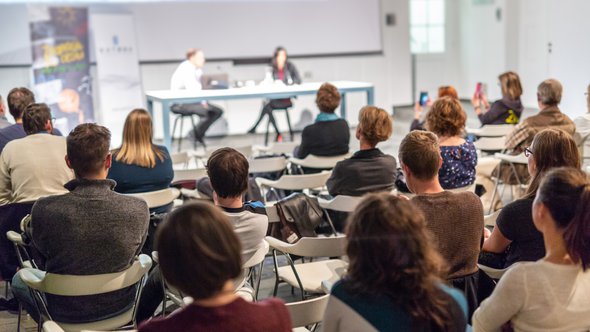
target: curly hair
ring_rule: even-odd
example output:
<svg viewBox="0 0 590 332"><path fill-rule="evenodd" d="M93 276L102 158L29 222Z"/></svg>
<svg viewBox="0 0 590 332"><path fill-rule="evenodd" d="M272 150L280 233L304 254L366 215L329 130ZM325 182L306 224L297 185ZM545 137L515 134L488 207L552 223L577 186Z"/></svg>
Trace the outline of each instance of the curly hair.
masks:
<svg viewBox="0 0 590 332"><path fill-rule="evenodd" d="M374 146L379 142L387 140L392 134L393 129L392 124L392 120L389 114L383 109L373 106L365 106L360 110L358 127L361 134L366 140L370 144Z"/></svg>
<svg viewBox="0 0 590 332"><path fill-rule="evenodd" d="M461 135L465 127L466 121L466 115L459 100L449 97L443 97L436 100L427 114L425 123L426 129L434 133L440 137L445 136L449 136L449 137Z"/></svg>
<svg viewBox="0 0 590 332"><path fill-rule="evenodd" d="M327 113L334 113L335 109L339 106L341 98L340 94L336 87L329 83L324 83L318 90L316 96L316 104L321 111Z"/></svg>
<svg viewBox="0 0 590 332"><path fill-rule="evenodd" d="M440 86L438 89L438 98L444 97L447 96L457 99L459 99L458 94L456 90L453 86Z"/></svg>
<svg viewBox="0 0 590 332"><path fill-rule="evenodd" d="M346 251L350 261L346 278L351 292L371 296L385 295L410 314L417 321L430 321L442 331L449 330L450 316L448 299L438 285L442 282L442 277L445 272L441 257L431 245L432 239L426 228L425 218L422 212L410 202L388 193L373 193L366 196L349 218L346 231L348 242Z"/></svg>

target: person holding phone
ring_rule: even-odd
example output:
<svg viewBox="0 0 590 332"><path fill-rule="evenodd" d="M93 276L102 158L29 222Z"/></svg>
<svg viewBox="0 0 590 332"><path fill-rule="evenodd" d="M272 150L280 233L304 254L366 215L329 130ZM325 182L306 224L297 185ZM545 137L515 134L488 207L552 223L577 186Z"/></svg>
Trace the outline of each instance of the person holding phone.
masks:
<svg viewBox="0 0 590 332"><path fill-rule="evenodd" d="M476 89L471 101L477 115L482 125L493 124L518 124L521 115L524 108L520 98L523 92L519 77L515 72L510 71L502 74L498 77L502 93L502 99L496 101L491 105L489 104L481 82L477 84Z"/></svg>
<svg viewBox="0 0 590 332"><path fill-rule="evenodd" d="M424 130L424 119L423 112L425 106L430 107L432 106L433 102L429 97L427 92L421 91L419 100L416 103L414 109L414 119L411 124L410 131L417 130ZM440 86L438 89L437 99L447 96L458 99L458 94L456 90L453 86Z"/></svg>

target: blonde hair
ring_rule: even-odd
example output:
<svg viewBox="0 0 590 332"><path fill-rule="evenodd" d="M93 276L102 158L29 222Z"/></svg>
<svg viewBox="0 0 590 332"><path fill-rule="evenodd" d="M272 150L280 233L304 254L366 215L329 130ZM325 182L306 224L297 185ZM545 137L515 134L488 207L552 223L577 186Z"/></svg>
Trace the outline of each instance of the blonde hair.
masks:
<svg viewBox="0 0 590 332"><path fill-rule="evenodd" d="M391 135L393 130L392 125L392 119L386 111L380 108L373 106L364 106L359 113L359 126L362 136L366 139L368 143L374 146L379 142L387 140Z"/></svg>
<svg viewBox="0 0 590 332"><path fill-rule="evenodd" d="M500 83L503 96L507 96L514 100L519 99L522 94L522 88L519 77L515 72L510 71L502 74L498 77Z"/></svg>
<svg viewBox="0 0 590 332"><path fill-rule="evenodd" d="M121 147L112 152L116 161L122 162L128 164L134 164L143 167L153 168L156 164L156 158L163 162L165 156L163 151L157 148L152 142L153 131L152 122L150 115L145 109L134 109L127 117L124 125L123 134L123 141Z"/></svg>

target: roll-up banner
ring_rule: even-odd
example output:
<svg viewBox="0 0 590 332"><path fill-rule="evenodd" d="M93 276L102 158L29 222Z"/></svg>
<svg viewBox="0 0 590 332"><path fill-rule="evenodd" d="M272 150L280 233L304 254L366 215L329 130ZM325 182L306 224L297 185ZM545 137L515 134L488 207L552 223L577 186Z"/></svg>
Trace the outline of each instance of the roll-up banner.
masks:
<svg viewBox="0 0 590 332"><path fill-rule="evenodd" d="M97 65L98 87L100 106L99 122L110 129L112 136L111 145L116 148L121 144L122 138L123 125L127 115L130 111L136 108L144 107L145 102L142 88L133 16L128 14L93 14L91 16L91 29Z"/></svg>

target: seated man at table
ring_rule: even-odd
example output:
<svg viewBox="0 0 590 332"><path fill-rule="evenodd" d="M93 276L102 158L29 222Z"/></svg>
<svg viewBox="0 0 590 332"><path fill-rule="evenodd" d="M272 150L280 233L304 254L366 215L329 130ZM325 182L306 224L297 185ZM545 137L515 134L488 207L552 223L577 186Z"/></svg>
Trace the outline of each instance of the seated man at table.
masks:
<svg viewBox="0 0 590 332"><path fill-rule="evenodd" d="M171 90L185 90L197 91L202 89L201 78L203 74L202 68L205 62L205 57L203 51L191 47L186 54L186 59L176 69L171 79ZM195 115L199 116L200 120L193 130L193 138L205 146L204 139L205 133L214 122L222 116L223 110L217 106L204 102L183 104L175 104L171 106L171 112L182 115Z"/></svg>

